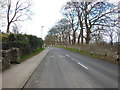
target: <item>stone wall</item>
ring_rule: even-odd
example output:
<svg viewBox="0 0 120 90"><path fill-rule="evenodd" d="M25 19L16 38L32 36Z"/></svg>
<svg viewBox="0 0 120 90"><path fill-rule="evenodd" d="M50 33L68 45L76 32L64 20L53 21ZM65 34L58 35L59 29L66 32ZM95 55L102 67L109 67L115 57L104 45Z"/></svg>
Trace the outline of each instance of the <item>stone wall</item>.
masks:
<svg viewBox="0 0 120 90"><path fill-rule="evenodd" d="M74 48L79 49L82 51L85 51L86 52L100 55L108 57L110 57L110 58L115 60L116 58L116 54L118 51L118 50L117 46L109 45L102 45L98 44L100 45L96 45L92 44L94 45L82 45L78 46L77 44L76 47L75 45ZM69 47L73 48L73 45L72 47L71 45L70 47L69 45Z"/></svg>
<svg viewBox="0 0 120 90"><path fill-rule="evenodd" d="M2 56L2 70L6 70L4 69L10 68L11 64L19 64L20 52L21 51L17 48L11 48L13 49L5 50L1 50Z"/></svg>
<svg viewBox="0 0 120 90"><path fill-rule="evenodd" d="M20 54L20 50L17 48L13 48L9 50L10 56L10 63L13 64L11 63L15 64L19 64Z"/></svg>
<svg viewBox="0 0 120 90"><path fill-rule="evenodd" d="M98 44L87 44L89 45L83 44L85 45L67 45L68 48L73 48L77 49L81 51L83 51L94 54L98 54L99 55L104 56L108 59L112 60L116 60L117 59L118 47L117 45L112 45Z"/></svg>
<svg viewBox="0 0 120 90"><path fill-rule="evenodd" d="M2 69L5 69L10 67L10 57L9 59L10 56L9 51L5 50L2 50L2 58L3 56L2 63Z"/></svg>

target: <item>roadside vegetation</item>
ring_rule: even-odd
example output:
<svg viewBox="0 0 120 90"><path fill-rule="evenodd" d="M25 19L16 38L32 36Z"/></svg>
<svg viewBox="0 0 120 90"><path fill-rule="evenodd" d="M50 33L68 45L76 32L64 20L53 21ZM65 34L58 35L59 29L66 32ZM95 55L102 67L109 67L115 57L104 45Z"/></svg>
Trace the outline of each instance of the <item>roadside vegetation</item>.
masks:
<svg viewBox="0 0 120 90"><path fill-rule="evenodd" d="M109 59L105 56L94 53L91 53L79 50L80 49L71 48L64 46L53 46L56 47L61 48L72 51L78 53L82 54L83 55L88 56L99 59L100 60L101 60L115 64L118 64L117 58L116 60L113 60ZM120 66L120 63L119 64Z"/></svg>
<svg viewBox="0 0 120 90"><path fill-rule="evenodd" d="M44 50L46 48L40 48L36 50L32 53L27 55L25 55L20 57L20 62L22 62L38 54Z"/></svg>
<svg viewBox="0 0 120 90"><path fill-rule="evenodd" d="M9 34L5 33L2 33L1 38L2 36L2 41L0 42L2 45L2 50L0 51L2 54L2 70L4 70L8 68L10 68L11 64L19 64L24 61L36 55L45 49L43 47L42 49L43 43L43 42L42 38L38 38L37 36L24 34L20 34L8 33Z"/></svg>
<svg viewBox="0 0 120 90"><path fill-rule="evenodd" d="M22 34L14 34L12 33L8 34L2 33L2 50L8 50L14 47L15 48L19 48L20 50L20 55L23 56L30 54L39 48L42 48L43 42L43 40L42 39L32 35Z"/></svg>

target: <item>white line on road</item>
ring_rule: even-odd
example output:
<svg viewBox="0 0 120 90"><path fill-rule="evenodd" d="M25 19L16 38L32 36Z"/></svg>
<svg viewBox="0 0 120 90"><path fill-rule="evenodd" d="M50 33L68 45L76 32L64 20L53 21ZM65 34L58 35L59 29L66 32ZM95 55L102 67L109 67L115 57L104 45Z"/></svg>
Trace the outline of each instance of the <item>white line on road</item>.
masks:
<svg viewBox="0 0 120 90"><path fill-rule="evenodd" d="M51 56L49 57L54 58L56 56Z"/></svg>
<svg viewBox="0 0 120 90"><path fill-rule="evenodd" d="M68 56L70 55L66 54L67 57L70 57Z"/></svg>
<svg viewBox="0 0 120 90"><path fill-rule="evenodd" d="M88 69L88 68L79 62L77 62L77 63L86 69Z"/></svg>
<svg viewBox="0 0 120 90"><path fill-rule="evenodd" d="M76 62L83 67L83 68L88 69L88 68L79 62ZM67 54L66 55L67 57L71 57ZM74 61L73 57L72 60Z"/></svg>

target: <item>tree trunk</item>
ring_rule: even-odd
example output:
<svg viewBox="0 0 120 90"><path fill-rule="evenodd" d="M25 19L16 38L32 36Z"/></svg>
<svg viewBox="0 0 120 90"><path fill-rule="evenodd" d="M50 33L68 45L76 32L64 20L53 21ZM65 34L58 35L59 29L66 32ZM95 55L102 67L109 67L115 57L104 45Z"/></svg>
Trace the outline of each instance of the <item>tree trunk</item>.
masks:
<svg viewBox="0 0 120 90"><path fill-rule="evenodd" d="M90 38L90 28L88 27L87 18L87 14L85 17L85 23L87 32L86 30L87 33L86 38L86 44L89 44Z"/></svg>
<svg viewBox="0 0 120 90"><path fill-rule="evenodd" d="M9 33L10 24L8 22L7 29L6 33Z"/></svg>
<svg viewBox="0 0 120 90"><path fill-rule="evenodd" d="M83 32L81 28L78 38L78 44L80 44L80 36L81 38L81 44L83 44Z"/></svg>
<svg viewBox="0 0 120 90"><path fill-rule="evenodd" d="M74 30L73 35L73 44L77 43L76 42L76 35Z"/></svg>
<svg viewBox="0 0 120 90"><path fill-rule="evenodd" d="M80 44L80 40L81 32L78 37L78 43L76 44Z"/></svg>
<svg viewBox="0 0 120 90"><path fill-rule="evenodd" d="M81 26L81 44L83 44L83 23Z"/></svg>
<svg viewBox="0 0 120 90"><path fill-rule="evenodd" d="M81 27L80 33L78 37L78 44L80 44L80 36L81 38L81 44L83 44L83 23L81 19L82 19L82 15L81 17L82 13L81 15L78 9L78 17L80 24L80 29Z"/></svg>
<svg viewBox="0 0 120 90"><path fill-rule="evenodd" d="M111 37L110 44L113 45L113 39L111 34L110 39Z"/></svg>
<svg viewBox="0 0 120 90"><path fill-rule="evenodd" d="M69 33L69 44L71 44L71 40L70 35Z"/></svg>
<svg viewBox="0 0 120 90"><path fill-rule="evenodd" d="M81 30L81 44L83 44L83 27Z"/></svg>
<svg viewBox="0 0 120 90"><path fill-rule="evenodd" d="M90 36L87 36L86 40L86 44L89 44L90 40Z"/></svg>
<svg viewBox="0 0 120 90"><path fill-rule="evenodd" d="M88 27L87 29L87 33L86 40L86 44L89 44L90 40L90 31Z"/></svg>

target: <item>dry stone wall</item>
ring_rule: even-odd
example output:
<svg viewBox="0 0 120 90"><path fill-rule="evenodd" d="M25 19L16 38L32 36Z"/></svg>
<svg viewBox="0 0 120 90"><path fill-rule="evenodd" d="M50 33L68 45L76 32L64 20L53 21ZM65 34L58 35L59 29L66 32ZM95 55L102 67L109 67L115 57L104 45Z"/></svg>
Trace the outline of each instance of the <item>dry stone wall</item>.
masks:
<svg viewBox="0 0 120 90"><path fill-rule="evenodd" d="M20 50L17 48L11 48L13 49L5 50L1 50L2 56L2 70L4 70L8 68L10 68L11 64L19 64L19 60L21 55L20 54Z"/></svg>
<svg viewBox="0 0 120 90"><path fill-rule="evenodd" d="M96 54L103 56L107 56L105 57L111 60L116 60L117 59L118 47L117 45L107 45L101 44L95 45L97 44L92 44L86 45L87 44L83 45L67 45L68 48L73 48L77 49L81 51L84 51L89 53Z"/></svg>

